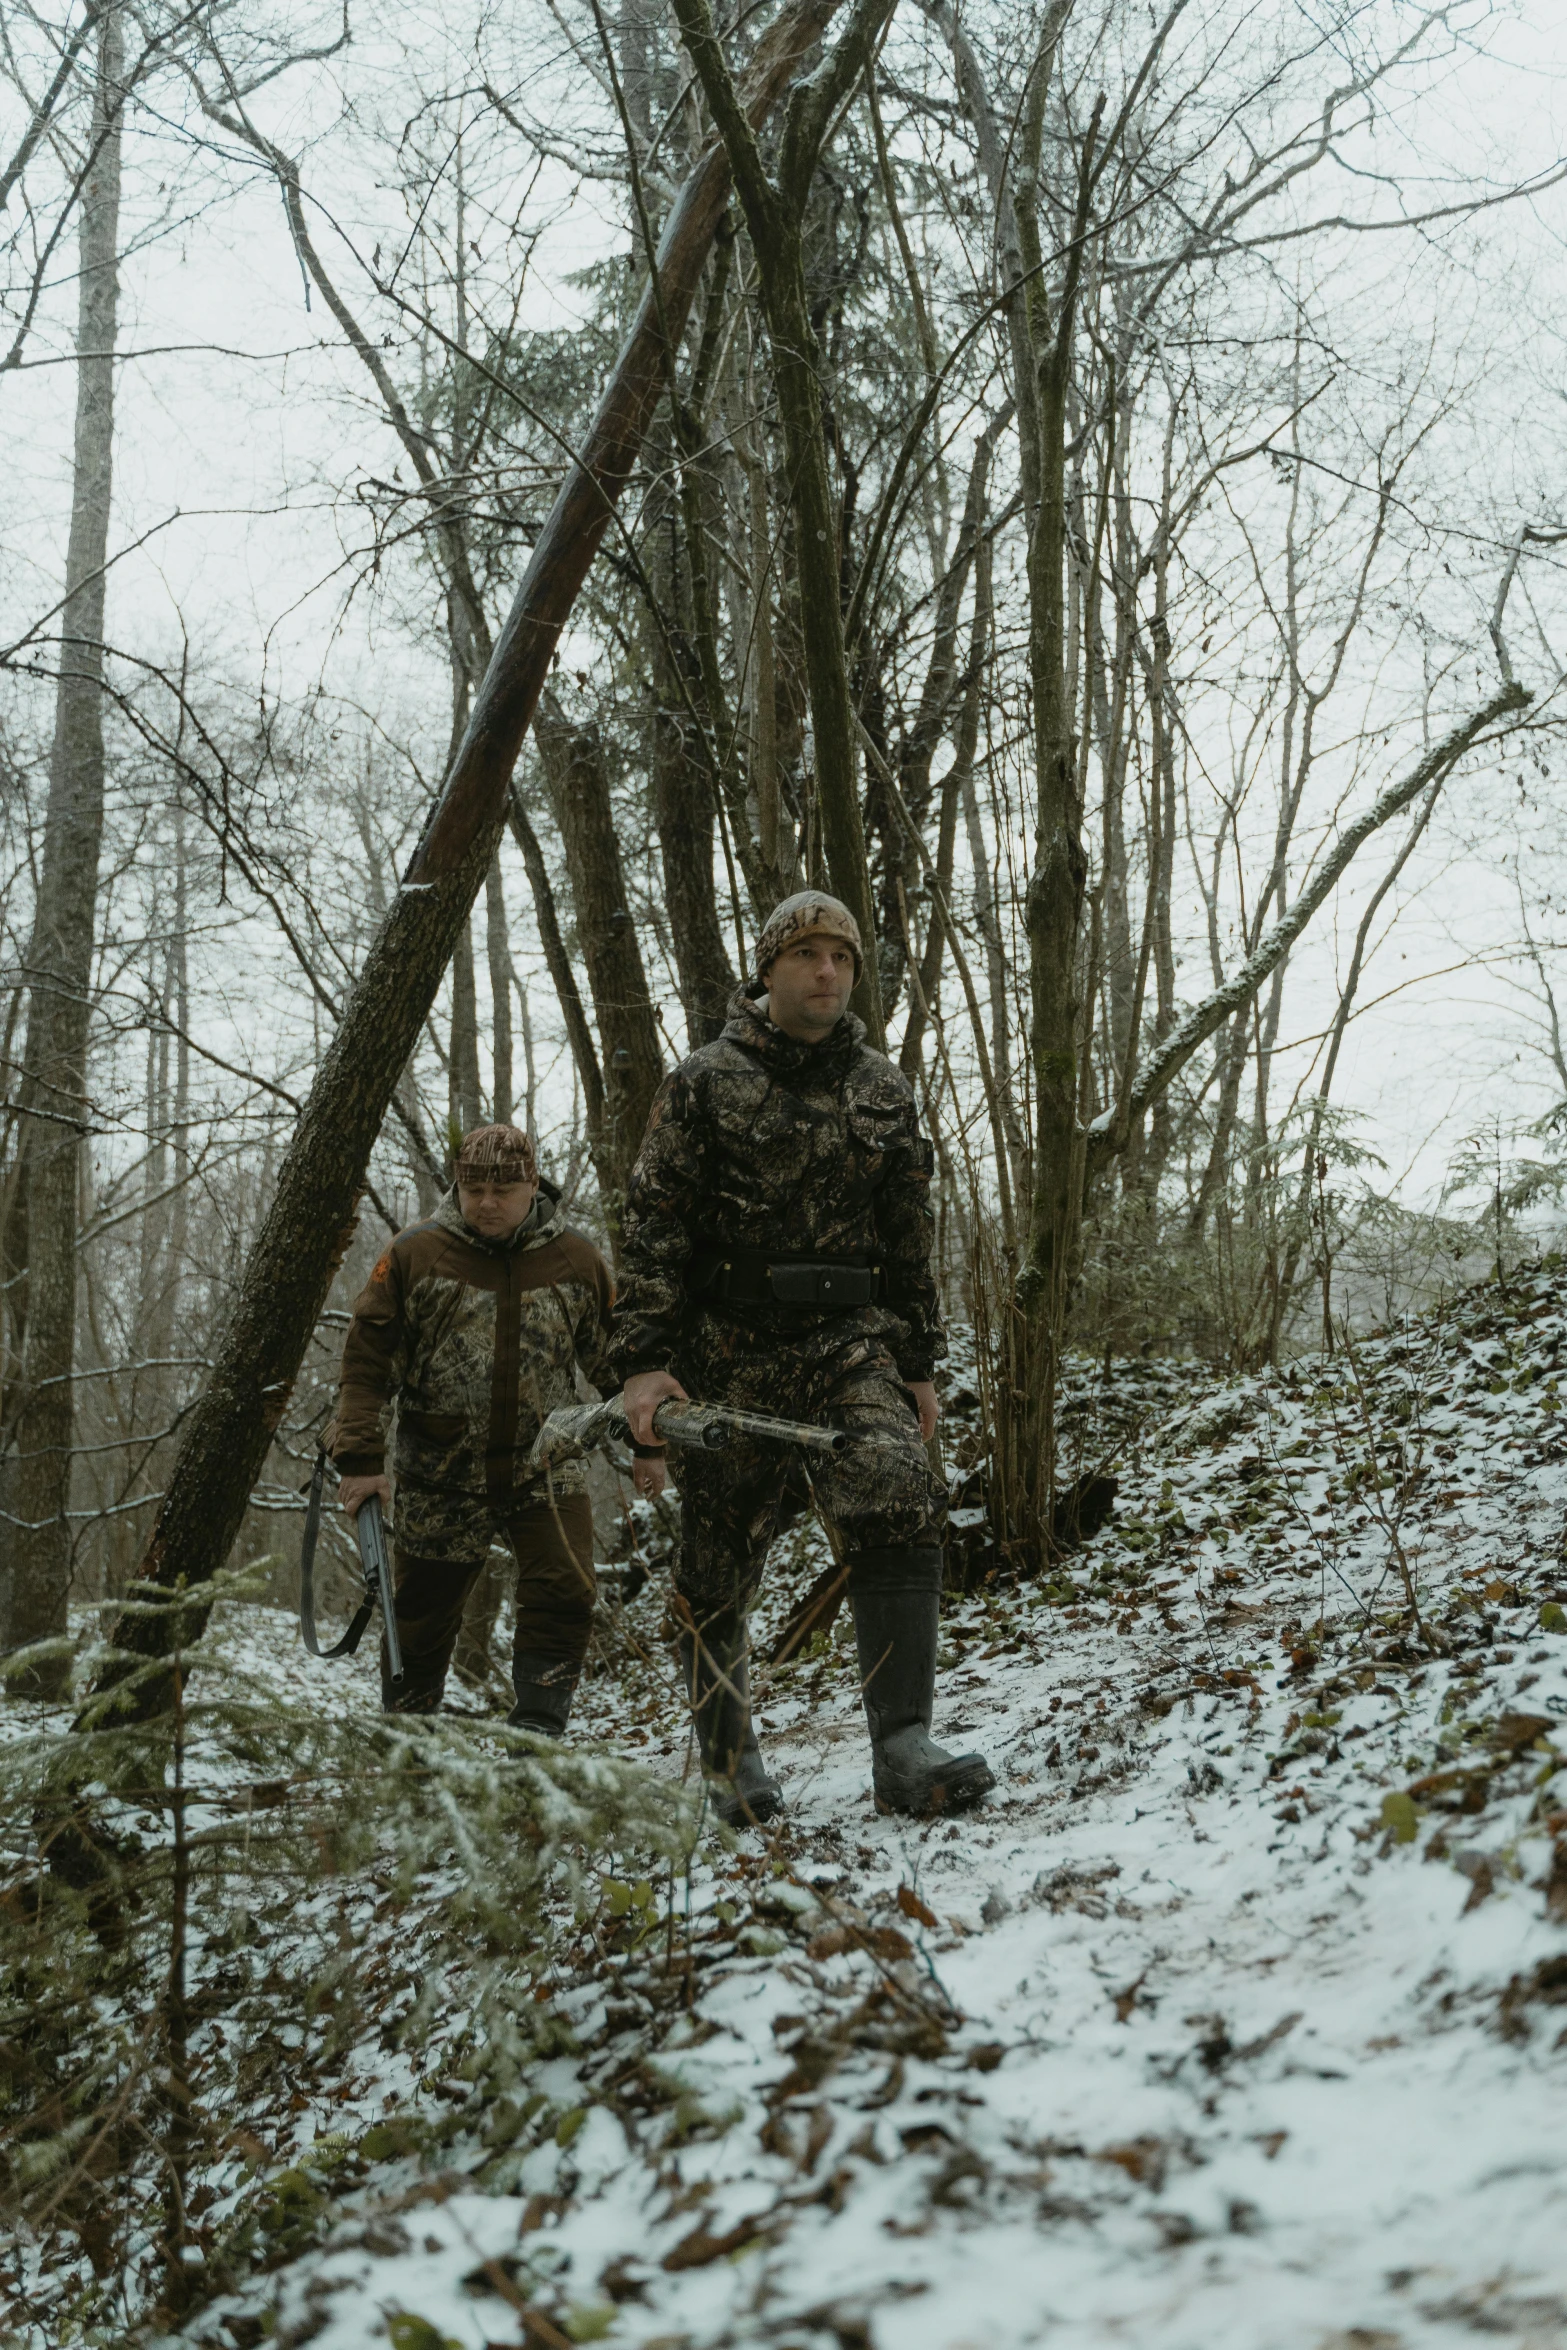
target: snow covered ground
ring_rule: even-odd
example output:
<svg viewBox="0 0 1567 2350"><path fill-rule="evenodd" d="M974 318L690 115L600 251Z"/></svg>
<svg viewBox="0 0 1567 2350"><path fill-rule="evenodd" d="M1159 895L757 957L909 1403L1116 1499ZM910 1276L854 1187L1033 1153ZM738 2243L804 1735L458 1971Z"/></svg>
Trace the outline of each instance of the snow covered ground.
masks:
<svg viewBox="0 0 1567 2350"><path fill-rule="evenodd" d="M1036 2342L1162 2350L1370 2350L1484 2340L1543 2350L1567 2341L1567 1782L1566 1443L1557 1378L1567 1337L1567 1278L1558 1266L1472 1293L1454 1314L1281 1379L1217 1386L1192 1374L1120 1461L1118 1514L1055 1585L980 1592L946 1616L936 1733L991 1755L999 1787L975 1817L921 1826L876 1815L847 1635L765 1685L762 1738L790 1799L783 1830L708 1848L674 1902L639 1886L617 1894L560 2001L576 2042L501 2110L426 2080L447 2122L439 2153L385 2160L335 2201L322 2239L194 2318L181 2341L410 2349L603 2339L631 2350L778 2344L781 2350L966 2350ZM582 1726L668 1772L688 1767L654 1581L611 1630L622 1664L589 1687ZM360 2053L331 2113L301 2112L290 2160L310 2168L314 2138L340 2149L421 2095L405 2061ZM284 1618L265 1616L254 1635L293 1686L309 1671ZM369 1699L358 1662L330 1682L333 1704Z"/></svg>

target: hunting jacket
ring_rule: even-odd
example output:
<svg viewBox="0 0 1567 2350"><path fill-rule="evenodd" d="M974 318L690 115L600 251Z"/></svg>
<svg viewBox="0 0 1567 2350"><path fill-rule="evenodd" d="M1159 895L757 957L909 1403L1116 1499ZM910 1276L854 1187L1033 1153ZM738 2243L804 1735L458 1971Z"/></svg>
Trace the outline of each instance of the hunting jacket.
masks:
<svg viewBox="0 0 1567 2350"><path fill-rule="evenodd" d="M739 992L720 1036L691 1054L662 1083L627 1190L619 1293L610 1352L612 1379L654 1369L676 1369L692 1314L718 1310L701 1299L701 1267L731 1250L870 1262L881 1268L881 1292L873 1304L836 1312L763 1303L730 1310L760 1335L821 1352L860 1336L885 1342L905 1380L929 1379L946 1343L931 1266L933 1145L921 1134L913 1090L889 1060L866 1043L863 1022L848 1013L820 1043L801 1043L770 1022L763 1004Z"/></svg>
<svg viewBox="0 0 1567 2350"><path fill-rule="evenodd" d="M403 1230L382 1255L355 1304L343 1351L338 1412L328 1445L342 1474L376 1475L388 1465L385 1431L389 1405L396 1404L391 1467L399 1480L451 1492L455 1501L485 1499L499 1511L541 1496L544 1480L525 1477L527 1456L545 1414L577 1401L574 1360L591 1382L601 1380L614 1290L610 1270L595 1246L561 1220L556 1188L542 1181L531 1216L507 1240L488 1241L463 1220L454 1186L430 1217ZM548 1484L557 1497L585 1489L586 1467L576 1460L554 1466Z"/></svg>

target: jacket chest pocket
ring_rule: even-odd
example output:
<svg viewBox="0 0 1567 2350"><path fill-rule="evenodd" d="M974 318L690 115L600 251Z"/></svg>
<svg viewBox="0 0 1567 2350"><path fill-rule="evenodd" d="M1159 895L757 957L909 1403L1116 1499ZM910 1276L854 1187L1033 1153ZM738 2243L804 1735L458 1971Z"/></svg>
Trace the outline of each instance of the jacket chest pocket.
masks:
<svg viewBox="0 0 1567 2350"><path fill-rule="evenodd" d="M897 1107L858 1102L848 1106L845 1121L850 1151L860 1165L867 1180L874 1183L880 1175L888 1153L900 1139L904 1124L903 1114Z"/></svg>

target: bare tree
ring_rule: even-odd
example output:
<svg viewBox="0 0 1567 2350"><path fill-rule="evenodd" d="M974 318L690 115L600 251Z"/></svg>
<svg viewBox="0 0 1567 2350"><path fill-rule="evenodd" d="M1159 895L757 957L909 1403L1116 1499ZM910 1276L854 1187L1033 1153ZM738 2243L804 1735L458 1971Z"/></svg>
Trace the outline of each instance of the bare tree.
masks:
<svg viewBox="0 0 1567 2350"><path fill-rule="evenodd" d="M104 798L104 608L111 498L121 182L121 118L125 51L122 11L109 7L97 22L88 169L80 207L77 390L71 511L45 840L27 969L28 1013L23 1050L15 1202L0 1252L10 1309L9 1378L15 1404L7 1416L3 1485L10 1586L2 1637L15 1646L65 1631L72 1556L67 1514L73 1449L78 1207L82 1137L88 1123L86 1071ZM62 1662L31 1675L28 1686L57 1685L65 1669Z"/></svg>

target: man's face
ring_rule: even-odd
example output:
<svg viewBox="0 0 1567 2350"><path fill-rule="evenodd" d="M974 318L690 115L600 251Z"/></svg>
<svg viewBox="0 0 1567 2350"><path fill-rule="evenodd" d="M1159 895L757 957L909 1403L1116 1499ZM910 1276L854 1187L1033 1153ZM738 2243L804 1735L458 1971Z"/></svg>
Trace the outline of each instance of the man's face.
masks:
<svg viewBox="0 0 1567 2350"><path fill-rule="evenodd" d="M843 1016L854 987L855 959L846 941L828 933L814 933L792 942L775 959L766 974L770 1018L785 1032L803 1041L814 1041L826 1036Z"/></svg>
<svg viewBox="0 0 1567 2350"><path fill-rule="evenodd" d="M466 1222L481 1235L491 1238L504 1238L516 1230L526 1218L532 1208L537 1191L537 1182L523 1180L495 1182L486 1177L459 1177L458 1190L459 1207Z"/></svg>

